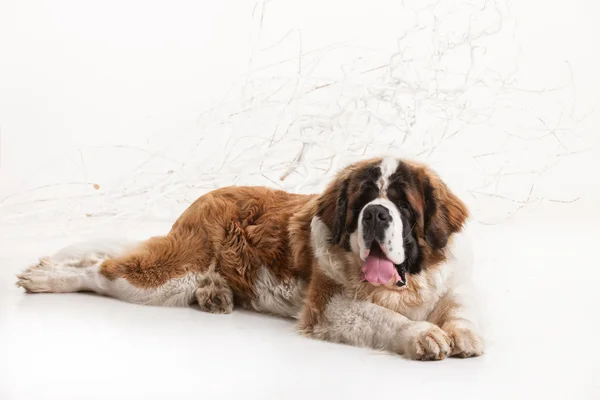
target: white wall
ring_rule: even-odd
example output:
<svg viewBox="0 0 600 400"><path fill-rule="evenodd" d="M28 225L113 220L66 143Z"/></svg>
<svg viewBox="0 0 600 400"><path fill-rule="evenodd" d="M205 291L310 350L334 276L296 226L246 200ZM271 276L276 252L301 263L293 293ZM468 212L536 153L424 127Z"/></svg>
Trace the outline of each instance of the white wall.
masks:
<svg viewBox="0 0 600 400"><path fill-rule="evenodd" d="M593 149L597 143L600 57L593 47L600 36L598 3L592 0L549 1L523 0L509 4L479 1L273 1L221 0L217 2L119 0L96 3L71 0L3 0L0 4L0 220L6 224L37 218L131 215L173 217L200 193L224 184L263 184L306 192L318 190L327 175L352 158L387 152L404 154L431 162L473 206L480 221L500 222L527 202L539 207L541 200L568 201L600 194L593 175L580 170L598 170L598 158ZM293 162L305 146L300 162Z"/></svg>

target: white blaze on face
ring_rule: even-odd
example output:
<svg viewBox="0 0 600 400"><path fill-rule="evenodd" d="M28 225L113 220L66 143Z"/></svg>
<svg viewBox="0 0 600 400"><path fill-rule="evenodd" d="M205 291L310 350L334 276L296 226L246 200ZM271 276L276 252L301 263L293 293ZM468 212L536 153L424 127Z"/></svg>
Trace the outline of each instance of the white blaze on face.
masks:
<svg viewBox="0 0 600 400"><path fill-rule="evenodd" d="M384 195L388 188L390 182L390 178L395 172L399 164L399 160L395 158L388 157L383 159L380 165L381 176L378 182L378 186L381 194Z"/></svg>
<svg viewBox="0 0 600 400"><path fill-rule="evenodd" d="M403 225L399 210L390 200L383 198L378 198L367 204L363 209L359 215L358 224L358 230L357 241L360 258L364 261L369 254L371 248L364 242L363 212L365 208L371 205L380 205L386 208L390 213L392 220L390 224L386 229L384 233L384 239L381 245L383 251L387 258L395 264L401 264L405 258L403 238Z"/></svg>
<svg viewBox="0 0 600 400"><path fill-rule="evenodd" d="M395 264L400 264L405 260L403 237L403 225L399 210L391 201L384 197L390 184L390 179L397 169L400 161L396 158L389 157L383 159L380 164L381 176L377 183L381 197L372 201L364 206L359 215L358 222L358 233L356 238L351 238L351 245L356 246L362 260L365 260L371 250L367 245L364 240L363 211L370 205L380 205L384 207L389 211L392 218L390 225L385 231L383 244L381 243L384 254Z"/></svg>

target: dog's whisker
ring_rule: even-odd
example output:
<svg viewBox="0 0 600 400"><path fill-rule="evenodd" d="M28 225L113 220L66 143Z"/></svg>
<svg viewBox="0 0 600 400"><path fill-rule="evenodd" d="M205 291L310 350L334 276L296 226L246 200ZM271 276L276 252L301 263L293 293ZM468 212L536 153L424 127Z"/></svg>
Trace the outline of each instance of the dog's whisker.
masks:
<svg viewBox="0 0 600 400"><path fill-rule="evenodd" d="M415 221L412 226L408 233L403 237L403 241L404 240L411 234L413 230L416 225L417 222Z"/></svg>

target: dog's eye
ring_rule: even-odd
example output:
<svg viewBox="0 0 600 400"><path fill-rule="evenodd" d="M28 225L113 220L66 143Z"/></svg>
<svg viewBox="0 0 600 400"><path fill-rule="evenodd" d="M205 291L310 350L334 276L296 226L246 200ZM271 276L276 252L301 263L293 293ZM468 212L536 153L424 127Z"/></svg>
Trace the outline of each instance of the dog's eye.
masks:
<svg viewBox="0 0 600 400"><path fill-rule="evenodd" d="M399 196L399 190L394 186L392 186L388 188L387 195L392 201L397 200L398 200Z"/></svg>
<svg viewBox="0 0 600 400"><path fill-rule="evenodd" d="M404 185L400 182L396 181L391 184L390 185L387 190L387 195L389 199L397 205L400 206L407 200L404 194Z"/></svg>
<svg viewBox="0 0 600 400"><path fill-rule="evenodd" d="M367 181L362 182L360 186L362 191L369 190L376 190L378 191L379 189L377 185L374 181L369 180L365 180Z"/></svg>
<svg viewBox="0 0 600 400"><path fill-rule="evenodd" d="M359 187L356 193L357 193L351 206L352 209L356 211L360 211L366 204L378 197L379 190L375 184L371 182L363 182Z"/></svg>

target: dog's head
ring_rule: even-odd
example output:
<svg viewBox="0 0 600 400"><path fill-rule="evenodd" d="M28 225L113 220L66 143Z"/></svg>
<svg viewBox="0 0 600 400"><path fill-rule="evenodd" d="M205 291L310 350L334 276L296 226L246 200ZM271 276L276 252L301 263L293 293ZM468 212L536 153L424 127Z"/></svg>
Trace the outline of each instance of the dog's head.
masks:
<svg viewBox="0 0 600 400"><path fill-rule="evenodd" d="M346 267L363 282L391 287L403 287L407 281L407 274L417 274L422 270L443 260L445 248L451 235L460 231L468 216L467 208L447 187L434 172L423 165L394 158L383 158L356 163L342 170L319 198L316 216L313 220L313 247L325 246L346 253ZM318 255L323 249L314 248Z"/></svg>

